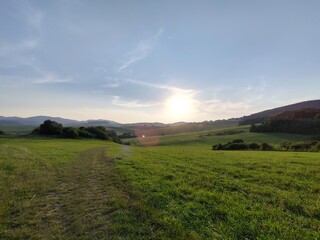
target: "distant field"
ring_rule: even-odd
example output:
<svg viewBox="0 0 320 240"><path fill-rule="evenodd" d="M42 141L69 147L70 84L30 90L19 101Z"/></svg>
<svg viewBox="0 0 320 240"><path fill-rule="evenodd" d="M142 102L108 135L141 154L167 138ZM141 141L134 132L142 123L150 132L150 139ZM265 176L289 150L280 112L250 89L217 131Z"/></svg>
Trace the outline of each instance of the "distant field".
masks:
<svg viewBox="0 0 320 240"><path fill-rule="evenodd" d="M303 141L307 136L284 134L250 134L247 127L236 128L239 133L228 135L215 135L230 129L149 138L131 139L132 143L151 146L125 146L106 141L90 140L43 139L23 138L0 138L0 239L150 239L320 239L320 153L271 152L253 151L210 151L212 144L241 138L246 141L265 142L277 144L283 141Z"/></svg>
<svg viewBox="0 0 320 240"><path fill-rule="evenodd" d="M127 140L133 144L138 145L146 145L169 146L182 146L195 147L210 148L213 144L222 143L226 143L235 139L242 139L246 142L255 142L260 143L265 142L270 143L275 145L279 144L284 141L291 142L295 142L306 141L310 140L310 136L306 135L293 134L281 133L249 133L249 126L240 126L242 127L237 127L220 129L210 130L200 132L179 134L173 135L160 136L144 138L131 139ZM236 134L228 134L229 131L240 132Z"/></svg>
<svg viewBox="0 0 320 240"><path fill-rule="evenodd" d="M1 130L7 133L20 135L29 134L36 126L18 125L0 125L0 130Z"/></svg>

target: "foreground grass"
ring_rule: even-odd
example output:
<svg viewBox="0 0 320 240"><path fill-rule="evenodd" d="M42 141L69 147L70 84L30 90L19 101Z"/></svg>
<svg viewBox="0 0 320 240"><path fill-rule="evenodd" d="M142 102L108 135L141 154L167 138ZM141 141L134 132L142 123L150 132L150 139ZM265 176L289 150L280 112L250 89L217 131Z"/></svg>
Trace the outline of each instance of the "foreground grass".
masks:
<svg viewBox="0 0 320 240"><path fill-rule="evenodd" d="M113 159L107 156L106 152L111 156L122 151L119 145L110 142L100 141L91 141L57 140L12 139L8 140L2 139L0 143L0 239L124 239L151 233L147 225L144 225L145 217L140 209L140 201L136 199L121 176L113 169Z"/></svg>
<svg viewBox="0 0 320 240"><path fill-rule="evenodd" d="M148 147L122 146L110 142L93 140L27 139L0 139L0 239L235 239L320 239L320 153L260 152L236 152L212 151L208 148L199 144Z"/></svg>
<svg viewBox="0 0 320 240"><path fill-rule="evenodd" d="M170 233L171 239L181 239L186 237L190 239L320 239L320 155L316 153L260 152L221 152L205 150L195 147L184 148L175 146L176 147L145 147L133 148L133 153L118 162L117 167L121 172L141 194L149 211L157 214L157 223L163 230Z"/></svg>

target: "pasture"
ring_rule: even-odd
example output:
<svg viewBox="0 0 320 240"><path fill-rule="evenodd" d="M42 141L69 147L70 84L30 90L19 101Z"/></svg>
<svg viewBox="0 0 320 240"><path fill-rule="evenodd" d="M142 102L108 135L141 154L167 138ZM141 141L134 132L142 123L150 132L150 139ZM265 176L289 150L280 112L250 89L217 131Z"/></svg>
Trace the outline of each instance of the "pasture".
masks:
<svg viewBox="0 0 320 240"><path fill-rule="evenodd" d="M220 142L225 142L239 137L247 141L266 142L277 144L283 141L299 142L308 137L302 135L250 133L243 126L238 134L216 135L221 130L136 139L131 140L132 146L124 146L107 141L91 140L83 140L16 138L0 138L0 239L158 239L320 239L320 153L243 151L210 151L211 145Z"/></svg>

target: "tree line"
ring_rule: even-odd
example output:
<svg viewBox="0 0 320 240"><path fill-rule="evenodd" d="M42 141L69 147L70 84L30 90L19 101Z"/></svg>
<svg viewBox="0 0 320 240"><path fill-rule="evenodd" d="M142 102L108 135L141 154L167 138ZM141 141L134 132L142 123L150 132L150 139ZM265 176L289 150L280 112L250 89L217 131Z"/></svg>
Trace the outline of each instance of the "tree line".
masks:
<svg viewBox="0 0 320 240"><path fill-rule="evenodd" d="M108 140L109 139L117 143L126 144L122 141L114 130L107 130L105 127L101 126L78 127L64 127L62 124L48 119L43 122L40 126L33 130L32 134L35 134L49 136L54 136L58 137L75 139L82 138L92 138L104 140Z"/></svg>
<svg viewBox="0 0 320 240"><path fill-rule="evenodd" d="M225 144L218 143L213 145L211 150L252 150L259 151L257 150L264 151L299 151L316 152L320 152L320 141L314 140L315 141L303 142L297 143L283 142L280 144L275 146L268 143L261 143L261 144L253 142L249 143L245 143L242 139L236 139L232 141Z"/></svg>
<svg viewBox="0 0 320 240"><path fill-rule="evenodd" d="M266 120L260 124L251 124L250 132L281 132L303 134L320 134L320 110L316 109L303 109L305 110L291 111L282 113L270 118Z"/></svg>

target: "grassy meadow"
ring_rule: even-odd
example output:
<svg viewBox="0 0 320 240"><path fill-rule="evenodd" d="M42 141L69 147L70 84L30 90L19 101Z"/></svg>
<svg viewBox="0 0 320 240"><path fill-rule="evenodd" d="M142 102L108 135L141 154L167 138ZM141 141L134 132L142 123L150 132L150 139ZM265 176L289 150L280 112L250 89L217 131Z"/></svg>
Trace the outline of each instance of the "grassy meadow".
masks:
<svg viewBox="0 0 320 240"><path fill-rule="evenodd" d="M0 137L0 239L320 239L320 153L300 152L226 151L210 151L211 144L222 143L238 138L248 141L267 142L277 145L284 141L296 142L307 140L306 136L287 134L277 134L249 133L246 127L238 127L235 134L225 134L226 129L167 136L130 139L132 146L126 146L107 141L91 140L43 139Z"/></svg>
<svg viewBox="0 0 320 240"><path fill-rule="evenodd" d="M142 138L134 138L126 140L130 142L134 145L143 146L174 146L193 147L206 149L210 149L213 144L222 143L226 143L235 139L242 139L246 142L254 142L261 143L266 142L272 144L276 146L283 142L297 142L306 141L310 140L310 136L306 135L293 134L281 133L253 133L249 132L249 126L240 126L242 127L228 128L216 129L216 130L191 133L185 133L173 135L157 136ZM237 134L232 134L228 133L230 131Z"/></svg>

